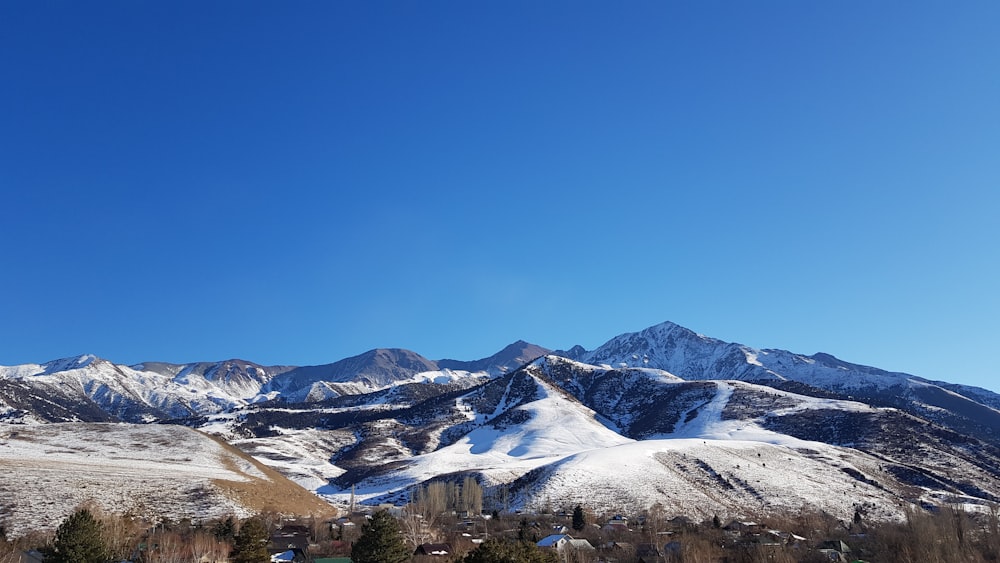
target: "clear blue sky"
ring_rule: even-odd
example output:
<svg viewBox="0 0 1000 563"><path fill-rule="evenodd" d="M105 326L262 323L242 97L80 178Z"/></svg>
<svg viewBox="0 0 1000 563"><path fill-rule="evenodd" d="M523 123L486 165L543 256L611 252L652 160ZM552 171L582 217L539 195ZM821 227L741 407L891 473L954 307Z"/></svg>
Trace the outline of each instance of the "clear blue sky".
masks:
<svg viewBox="0 0 1000 563"><path fill-rule="evenodd" d="M46 2L17 0L0 5L0 364L13 365L90 352L117 362L218 360L239 357L267 364L323 364L376 347L405 347L431 358L479 359L520 338L552 348L599 345L615 335L669 320L720 339L805 353L830 352L846 360L999 390L996 356L1000 330L1000 2L985 2L506 2Z"/></svg>

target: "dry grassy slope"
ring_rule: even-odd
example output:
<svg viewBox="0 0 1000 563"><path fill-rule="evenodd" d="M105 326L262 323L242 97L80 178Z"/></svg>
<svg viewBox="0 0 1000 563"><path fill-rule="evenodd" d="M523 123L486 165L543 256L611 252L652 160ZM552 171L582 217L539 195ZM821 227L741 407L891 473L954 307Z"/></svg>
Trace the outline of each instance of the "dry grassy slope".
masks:
<svg viewBox="0 0 1000 563"><path fill-rule="evenodd" d="M242 505L255 512L273 511L286 514L309 515L320 517L336 517L336 508L305 489L291 481L273 469L261 463L217 436L203 434L216 442L227 451L246 460L267 477L267 481L254 476L251 481L236 481L220 479L215 480L214 484L232 498L239 501ZM233 463L227 460L227 466Z"/></svg>
<svg viewBox="0 0 1000 563"><path fill-rule="evenodd" d="M297 485L227 444L200 432L180 426L75 423L62 423L35 426L0 424L0 522L13 537L35 530L52 530L76 507L85 504L93 505L105 511L149 519L163 518L202 521L234 514L241 517L262 511L321 516L333 515L334 509Z"/></svg>

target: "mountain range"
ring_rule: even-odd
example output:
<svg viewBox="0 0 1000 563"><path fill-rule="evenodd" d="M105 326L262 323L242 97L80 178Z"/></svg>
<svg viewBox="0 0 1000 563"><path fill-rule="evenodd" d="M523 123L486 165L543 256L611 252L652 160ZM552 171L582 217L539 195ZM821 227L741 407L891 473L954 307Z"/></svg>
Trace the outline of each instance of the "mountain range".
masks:
<svg viewBox="0 0 1000 563"><path fill-rule="evenodd" d="M987 390L844 362L828 354L807 355L722 342L669 322L615 337L595 349L551 350L519 340L490 357L475 361L431 360L405 349L378 349L322 366L264 366L242 359L184 365L150 362L128 367L88 355L40 364L0 367L0 420L4 425L105 422L184 425L218 436L324 498L344 504L352 494L365 503L404 502L416 484L471 475L481 482L494 509L546 509L584 504L595 509L636 510L655 504L691 517L734 516L810 508L849 518L856 510L886 520L901 517L909 507L960 504L973 509L1000 501L1000 395Z"/></svg>

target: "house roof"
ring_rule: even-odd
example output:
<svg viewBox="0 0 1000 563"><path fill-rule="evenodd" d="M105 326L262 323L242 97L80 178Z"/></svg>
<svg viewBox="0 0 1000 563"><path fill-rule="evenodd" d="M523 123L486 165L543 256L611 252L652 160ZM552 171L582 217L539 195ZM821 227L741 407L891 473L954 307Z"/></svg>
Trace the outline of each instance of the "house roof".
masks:
<svg viewBox="0 0 1000 563"><path fill-rule="evenodd" d="M570 538L568 541L571 546L575 549L595 550L594 546L586 539L578 539Z"/></svg>
<svg viewBox="0 0 1000 563"><path fill-rule="evenodd" d="M417 547L416 553L427 555L438 555L443 556L450 555L452 551L452 547L448 544L437 544L425 543Z"/></svg>
<svg viewBox="0 0 1000 563"><path fill-rule="evenodd" d="M613 549L619 549L634 550L634 545L628 542L620 542L616 541L606 545Z"/></svg>
<svg viewBox="0 0 1000 563"><path fill-rule="evenodd" d="M573 539L568 535L564 534L553 534L555 535L550 535L537 542L537 547L551 547L557 545L560 541L565 539L569 540Z"/></svg>
<svg viewBox="0 0 1000 563"><path fill-rule="evenodd" d="M851 553L850 547L842 541L838 540L828 540L821 543L820 549L831 549L837 551L841 553Z"/></svg>
<svg viewBox="0 0 1000 563"><path fill-rule="evenodd" d="M308 528L298 525L287 525L271 534L270 539L274 549L278 550L299 548L297 549L308 550L310 534Z"/></svg>

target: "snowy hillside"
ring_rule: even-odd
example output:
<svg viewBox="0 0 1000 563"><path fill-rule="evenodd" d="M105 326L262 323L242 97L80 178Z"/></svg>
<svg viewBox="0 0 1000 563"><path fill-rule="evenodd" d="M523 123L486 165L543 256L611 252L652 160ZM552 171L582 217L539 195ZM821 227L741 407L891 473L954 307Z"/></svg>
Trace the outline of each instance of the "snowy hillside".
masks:
<svg viewBox="0 0 1000 563"><path fill-rule="evenodd" d="M892 490L899 485L891 478L869 483L855 478L853 474L878 475L878 460L869 456L820 444L796 442L771 436L770 441L742 440L711 441L696 438L649 440L575 454L548 466L525 482L521 496L532 509L544 509L545 502L558 502L557 508L580 503L606 510L625 512L640 511L658 502L670 514L682 514L698 520L709 519L714 515L744 519L784 510L795 513L805 507L846 517L862 506L874 519L894 519L901 515L903 502Z"/></svg>
<svg viewBox="0 0 1000 563"><path fill-rule="evenodd" d="M849 516L858 508L875 518L898 518L909 503L938 502L986 503L1000 492L995 476L1000 456L970 452L919 435L919 422L896 411L844 400L810 397L738 381L686 382L666 373L649 369L614 370L546 356L519 371L443 401L425 418L390 410L360 426L338 429L340 451L333 445L303 464L317 471L328 457L336 468L327 468L329 483L317 487L318 494L345 504L350 495L369 503L405 501L414 484L466 474L476 475L494 501L512 508L539 509L549 502L564 508L582 502L597 510L632 510L658 502L670 510L697 517L713 514L743 516L807 506ZM450 417L451 426L438 434L438 445L427 450L413 449L412 433ZM654 414L670 422L668 430L637 440L621 434ZM289 436L298 443L309 430L282 428L277 436L254 439L256 451L278 447ZM873 426L898 427L897 434L873 447L864 435ZM838 429L835 445L812 439L813 423ZM624 383L624 394L587 392ZM779 430L784 420L795 420L793 434ZM918 444L923 461L903 451ZM661 403L656 397L684 397L692 400ZM625 397L635 409L618 410ZM644 393L628 393L629 385L644 389ZM601 413L585 404L588 396ZM654 397L652 402L642 404L641 397Z"/></svg>
<svg viewBox="0 0 1000 563"><path fill-rule="evenodd" d="M147 362L131 366L118 365L90 354L39 364L0 367L0 421L50 422L71 421L106 421L149 422L193 418L227 412L260 402L277 400L289 403L316 402L347 396L367 394L417 381L442 383L470 378L471 383L515 369L546 349L518 341L489 358L465 362L453 360L432 361L406 349L377 349L329 364L317 366L264 366L240 359L186 364Z"/></svg>
<svg viewBox="0 0 1000 563"><path fill-rule="evenodd" d="M90 355L0 369L0 430L42 428L41 423L66 421L135 422L171 421L217 435L306 488L330 500L346 502L352 491L362 502L405 502L415 484L474 475L482 484L494 508L536 508L551 502L565 507L584 500L592 509L625 510L657 503L697 518L710 512L734 516L809 506L848 516L860 507L873 516L893 518L907 505L1000 502L1000 396L986 390L938 382L846 362L825 354L804 355L773 349L760 350L707 337L670 323L615 337L592 352L579 347L545 356L546 349L520 341L481 361L431 360L405 349L379 349L321 366L265 366L242 360L180 364L153 362L124 367ZM70 452L88 439L72 432L73 425L57 425ZM107 448L88 453L99 459L115 455ZM113 489L131 490L126 478Z"/></svg>
<svg viewBox="0 0 1000 563"><path fill-rule="evenodd" d="M163 374L119 365L90 355L77 358L57 361L42 365L26 365L0 368L0 397L7 408L6 418L23 417L27 420L76 420L91 421L114 420L145 421L182 418L202 413L216 412L245 404L257 392L252 387L244 393L250 397L232 395L234 387L227 382L216 383L201 376ZM29 390L25 393L2 392L16 383ZM62 411L48 408L52 402Z"/></svg>
<svg viewBox="0 0 1000 563"><path fill-rule="evenodd" d="M610 367L644 367L664 370L688 380L738 380L762 383L779 388L797 388L792 383L808 386L879 405L899 408L1000 446L1000 395L983 389L935 383L913 375L845 362L829 354L819 353L809 356L776 349L757 349L704 336L669 321L638 332L619 335L591 352L578 347L569 356L582 362Z"/></svg>

